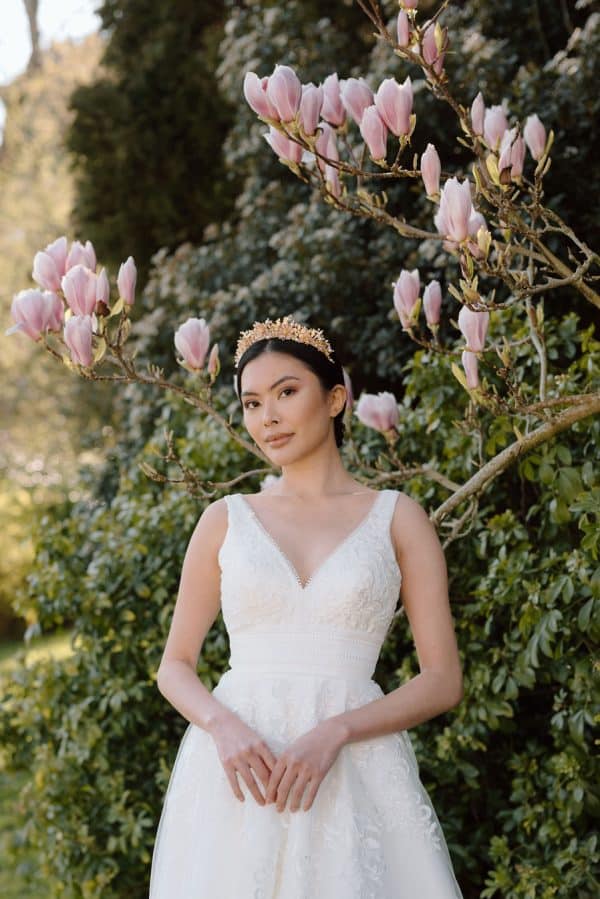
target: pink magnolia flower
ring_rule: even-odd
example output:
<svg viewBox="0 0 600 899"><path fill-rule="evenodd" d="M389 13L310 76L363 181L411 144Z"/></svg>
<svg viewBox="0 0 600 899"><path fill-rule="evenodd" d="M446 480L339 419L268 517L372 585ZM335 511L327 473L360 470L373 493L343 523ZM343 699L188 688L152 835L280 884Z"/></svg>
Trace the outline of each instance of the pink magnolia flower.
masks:
<svg viewBox="0 0 600 899"><path fill-rule="evenodd" d="M338 199L341 195L341 185L338 170L334 167L330 165L325 165L325 179L328 190Z"/></svg>
<svg viewBox="0 0 600 899"><path fill-rule="evenodd" d="M181 354L185 362L194 370L199 370L203 367L210 343L210 329L204 318L190 318L175 331L174 340L176 348Z"/></svg>
<svg viewBox="0 0 600 899"><path fill-rule="evenodd" d="M414 324L413 319L413 311L419 298L420 286L420 281L418 268L411 271L403 269L397 281L391 283L394 288L393 301L396 310L400 319L403 328L407 328Z"/></svg>
<svg viewBox="0 0 600 899"><path fill-rule="evenodd" d="M282 122L289 122L294 120L299 109L302 95L302 85L299 78L291 67L284 65L276 65L273 73L269 76L266 88L267 97L277 111L279 117Z"/></svg>
<svg viewBox="0 0 600 899"><path fill-rule="evenodd" d="M54 291L60 289L62 277L66 272L67 249L67 239L65 235L46 245L44 250L36 253L34 258L32 276L35 281L44 289Z"/></svg>
<svg viewBox="0 0 600 899"><path fill-rule="evenodd" d="M508 123L506 115L501 105L497 105L485 110L484 119L483 133L485 141L491 150L497 150L501 140L505 132L508 128Z"/></svg>
<svg viewBox="0 0 600 899"><path fill-rule="evenodd" d="M421 160L421 173L423 182L428 196L436 196L439 192L441 168L441 162L437 150L433 144L428 143L426 150L422 155Z"/></svg>
<svg viewBox="0 0 600 899"><path fill-rule="evenodd" d="M66 258L65 267L65 272L69 270L76 265L80 264L85 266L95 273L96 265L96 254L92 242L87 240L84 247L80 241L74 240Z"/></svg>
<svg viewBox="0 0 600 899"><path fill-rule="evenodd" d="M70 317L65 323L63 336L65 343L70 351L72 361L77 364L88 368L91 367L93 360L92 343L93 325L93 316L87 314L83 315L75 314Z"/></svg>
<svg viewBox="0 0 600 899"><path fill-rule="evenodd" d="M5 331L6 336L21 331L32 339L37 341L43 332L60 330L64 315L64 310L62 301L54 292L46 290L42 291L34 288L23 290L14 295L11 306L11 314L15 324Z"/></svg>
<svg viewBox="0 0 600 899"><path fill-rule="evenodd" d="M62 277L66 270L67 250L68 243L66 236L63 235L47 245L44 251L54 259L56 265L60 276Z"/></svg>
<svg viewBox="0 0 600 899"><path fill-rule="evenodd" d="M525 141L533 158L538 161L545 150L546 142L546 132L544 126L538 116L535 114L528 116L525 124L523 133Z"/></svg>
<svg viewBox="0 0 600 899"><path fill-rule="evenodd" d="M483 96L480 90L475 98L471 106L471 122L473 130L476 135L482 136L484 132L485 105Z"/></svg>
<svg viewBox="0 0 600 899"><path fill-rule="evenodd" d="M397 22L397 42L400 47L406 47L410 45L411 30L408 16L404 10L400 10Z"/></svg>
<svg viewBox="0 0 600 899"><path fill-rule="evenodd" d="M405 9L409 9L413 10L417 8L419 0L400 0L400 5Z"/></svg>
<svg viewBox="0 0 600 899"><path fill-rule="evenodd" d="M321 130L315 142L315 150L324 157L330 160L339 161L339 152L337 144L337 137L335 129L330 126L327 122L322 122L318 124ZM317 156L317 163L321 171L325 171L327 164L321 158Z"/></svg>
<svg viewBox="0 0 600 899"><path fill-rule="evenodd" d="M373 92L367 83L364 78L349 78L340 82L340 94L343 105L346 111L359 126L364 112L366 108L374 103L374 97Z"/></svg>
<svg viewBox="0 0 600 899"><path fill-rule="evenodd" d="M362 393L356 405L355 413L361 422L367 426L383 432L389 431L397 426L399 419L399 413L397 401L392 393L383 391L376 394Z"/></svg>
<svg viewBox="0 0 600 899"><path fill-rule="evenodd" d="M476 354L467 350L463 350L461 357L462 364L465 372L467 385L471 390L479 386L478 367L478 359Z"/></svg>
<svg viewBox="0 0 600 899"><path fill-rule="evenodd" d="M279 120L279 116L276 108L270 101L266 91L269 78L266 76L260 78L253 72L247 72L244 77L243 88L243 92L246 100L252 109L260 116L265 119Z"/></svg>
<svg viewBox="0 0 600 899"><path fill-rule="evenodd" d="M382 81L375 95L374 103L381 118L385 124L395 136L406 135L410 132L411 123L410 121L413 103L413 96L411 80L408 76L402 85L398 84L394 78L387 78Z"/></svg>
<svg viewBox="0 0 600 899"><path fill-rule="evenodd" d="M107 306L109 305L110 288L108 279L104 266L96 277L96 304L103 303Z"/></svg>
<svg viewBox="0 0 600 899"><path fill-rule="evenodd" d="M466 341L467 349L472 352L481 352L484 348L489 322L489 313L487 310L477 311L472 310L467 306L462 306L458 316L458 325Z"/></svg>
<svg viewBox="0 0 600 899"><path fill-rule="evenodd" d="M367 145L372 159L376 161L385 161L387 146L387 128L377 109L376 105L370 105L364 112L360 127L361 134Z"/></svg>
<svg viewBox="0 0 600 899"><path fill-rule="evenodd" d="M43 288L50 291L54 291L59 289L61 284L61 276L55 261L53 257L44 251L37 251L34 257L32 275L33 279Z"/></svg>
<svg viewBox="0 0 600 899"><path fill-rule="evenodd" d="M262 135L272 148L279 158L285 161L297 164L301 161L303 153L303 149L301 145L296 142L288 138L273 126L270 126L269 132Z"/></svg>
<svg viewBox="0 0 600 899"><path fill-rule="evenodd" d="M137 269L133 258L130 254L125 263L121 263L117 278L117 285L119 293L119 297L122 297L128 305L132 305L134 301L136 281L137 277Z"/></svg>
<svg viewBox="0 0 600 899"><path fill-rule="evenodd" d="M436 74L440 75L443 69L444 62L447 45L447 29L439 27L438 23L431 23L428 25L423 34L421 48L423 58L428 65L432 66Z"/></svg>
<svg viewBox="0 0 600 899"><path fill-rule="evenodd" d="M516 127L506 130L500 142L498 167L501 176L504 169L510 169L510 178L518 178L522 175L525 155L525 144L522 137L518 133Z"/></svg>
<svg viewBox="0 0 600 899"><path fill-rule="evenodd" d="M61 280L62 289L68 305L75 315L84 316L94 313L96 305L96 286L97 278L94 272L83 263L75 263L66 273Z"/></svg>
<svg viewBox="0 0 600 899"><path fill-rule="evenodd" d="M442 299L442 293L440 283L436 280L432 280L425 289L423 296L423 306L426 319L429 326L439 324L441 311Z"/></svg>
<svg viewBox="0 0 600 899"><path fill-rule="evenodd" d="M345 121L346 117L346 113L341 98L340 85L337 73L333 73L325 78L323 85L323 94L324 92L323 105L321 111L321 117L330 124L337 127L342 125Z"/></svg>
<svg viewBox="0 0 600 899"><path fill-rule="evenodd" d="M302 129L306 135L314 135L318 124L323 103L323 89L322 85L316 86L311 82L306 85L302 85L302 95L299 108L299 119Z"/></svg>
<svg viewBox="0 0 600 899"><path fill-rule="evenodd" d="M449 178L441 192L439 209L434 220L438 231L452 241L461 242L468 236L469 221L473 211L470 185L468 181L460 183L457 177Z"/></svg>

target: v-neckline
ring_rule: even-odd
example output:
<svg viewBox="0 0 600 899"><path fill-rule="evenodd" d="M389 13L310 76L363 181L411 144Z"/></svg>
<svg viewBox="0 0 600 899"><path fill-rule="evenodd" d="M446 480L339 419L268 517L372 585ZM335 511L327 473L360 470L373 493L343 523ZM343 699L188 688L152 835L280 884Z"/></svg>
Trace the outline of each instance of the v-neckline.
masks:
<svg viewBox="0 0 600 899"><path fill-rule="evenodd" d="M322 570L338 553L370 520L379 502L386 490L380 490L366 513L360 521L333 549L321 562L311 574L305 583L303 583L295 567L274 537L263 524L248 501L247 501L242 493L237 494L243 505L248 511L251 518L285 563L302 593L307 591L316 577Z"/></svg>

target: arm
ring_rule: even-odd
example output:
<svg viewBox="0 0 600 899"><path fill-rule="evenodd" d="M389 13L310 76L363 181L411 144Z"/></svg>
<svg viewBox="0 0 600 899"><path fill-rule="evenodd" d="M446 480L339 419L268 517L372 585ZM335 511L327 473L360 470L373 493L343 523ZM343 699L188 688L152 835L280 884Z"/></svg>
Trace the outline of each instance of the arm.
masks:
<svg viewBox="0 0 600 899"><path fill-rule="evenodd" d="M401 598L414 639L421 673L383 697L329 719L340 727L340 739L348 743L411 728L459 704L464 695L462 673L449 601L446 561L436 530L421 505L405 494L399 494L391 526L391 533L402 576Z"/></svg>
<svg viewBox="0 0 600 899"><path fill-rule="evenodd" d="M202 683L196 673L199 654L205 638L220 611L220 570L217 556L225 535L227 524L227 510L224 500L220 499L206 507L197 523L188 545L183 564L178 594L166 643L157 672L157 685L160 692L187 720L208 731L232 714Z"/></svg>

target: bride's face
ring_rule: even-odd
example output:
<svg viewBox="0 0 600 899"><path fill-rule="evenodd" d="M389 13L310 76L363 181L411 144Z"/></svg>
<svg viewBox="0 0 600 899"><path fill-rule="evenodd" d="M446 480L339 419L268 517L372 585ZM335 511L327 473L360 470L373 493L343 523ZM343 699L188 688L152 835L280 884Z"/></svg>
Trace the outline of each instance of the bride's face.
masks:
<svg viewBox="0 0 600 899"><path fill-rule="evenodd" d="M309 451L333 435L332 419L343 407L346 396L344 385L337 385L329 391L324 390L316 374L300 360L286 353L267 351L247 363L242 372L240 388L244 423L250 435L262 451L278 465L286 464ZM279 441L270 442L269 438L281 434L292 435Z"/></svg>

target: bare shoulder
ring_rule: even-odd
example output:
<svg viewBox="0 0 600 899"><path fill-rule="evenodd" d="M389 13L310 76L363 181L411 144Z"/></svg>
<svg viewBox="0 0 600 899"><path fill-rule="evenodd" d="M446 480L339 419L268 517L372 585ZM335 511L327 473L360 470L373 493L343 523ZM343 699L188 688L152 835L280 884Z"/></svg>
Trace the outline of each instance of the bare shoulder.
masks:
<svg viewBox="0 0 600 899"><path fill-rule="evenodd" d="M158 681L164 664L169 661L185 661L195 671L201 646L220 609L221 593L221 574L218 562L218 553L226 531L227 521L227 509L225 500L221 498L204 507L189 540L183 562L177 598L169 632L159 668Z"/></svg>
<svg viewBox="0 0 600 899"><path fill-rule="evenodd" d="M395 548L398 555L402 555L420 545L425 541L437 540L437 532L426 511L420 503L405 493L398 492L391 525L391 532Z"/></svg>
<svg viewBox="0 0 600 899"><path fill-rule="evenodd" d="M224 496L208 504L202 512L195 526L191 539L192 542L198 542L217 550L223 541L227 528L228 517L227 504Z"/></svg>

